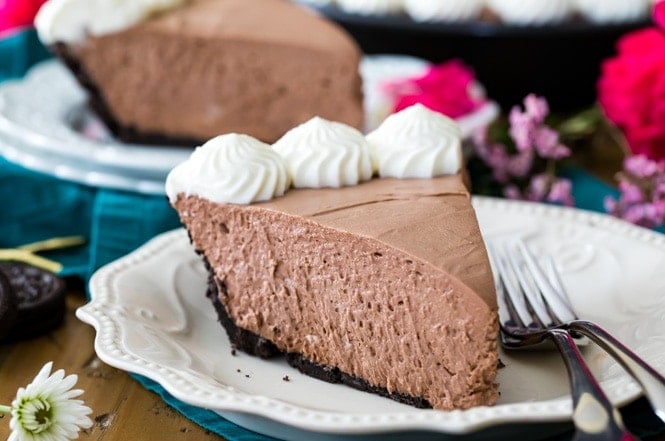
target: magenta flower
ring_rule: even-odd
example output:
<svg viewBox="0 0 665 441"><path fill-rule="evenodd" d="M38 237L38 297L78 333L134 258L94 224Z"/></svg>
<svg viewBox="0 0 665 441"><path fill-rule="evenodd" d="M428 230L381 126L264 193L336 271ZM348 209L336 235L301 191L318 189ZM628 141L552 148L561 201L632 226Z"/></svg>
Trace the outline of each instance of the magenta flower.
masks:
<svg viewBox="0 0 665 441"><path fill-rule="evenodd" d="M655 24L661 29L665 29L665 1L661 1L656 2L653 9L653 19Z"/></svg>
<svg viewBox="0 0 665 441"><path fill-rule="evenodd" d="M655 160L665 159L665 31L662 26L665 21L665 4L659 1L654 10L654 18L661 28L651 27L640 29L624 35L617 43L617 55L603 62L598 83L598 100L606 117L623 132L631 152L636 155L643 155Z"/></svg>
<svg viewBox="0 0 665 441"><path fill-rule="evenodd" d="M432 67L423 76L391 82L384 85L385 92L394 99L394 113L417 103L419 103L433 110L454 118L469 114L484 104L486 100L477 92L477 84L473 70L459 60L452 60Z"/></svg>
<svg viewBox="0 0 665 441"><path fill-rule="evenodd" d="M32 25L35 16L40 7L47 0L0 0L0 32L5 31L24 26Z"/></svg>

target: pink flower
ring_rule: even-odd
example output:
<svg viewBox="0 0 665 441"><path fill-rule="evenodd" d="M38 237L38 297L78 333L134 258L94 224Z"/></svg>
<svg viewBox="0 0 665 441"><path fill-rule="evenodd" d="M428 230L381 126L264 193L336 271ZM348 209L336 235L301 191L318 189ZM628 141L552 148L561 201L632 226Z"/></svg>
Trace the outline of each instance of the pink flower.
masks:
<svg viewBox="0 0 665 441"><path fill-rule="evenodd" d="M18 27L31 25L37 12L41 6L46 0L0 0L0 32Z"/></svg>
<svg viewBox="0 0 665 441"><path fill-rule="evenodd" d="M665 32L654 27L641 30L628 34L618 42L618 55L604 62L598 85L598 96L600 104L609 120L619 127L625 135L631 151L635 154L642 154L652 159L665 159ZM660 3L657 8L660 19L664 13Z"/></svg>
<svg viewBox="0 0 665 441"><path fill-rule="evenodd" d="M432 67L421 77L406 79L384 85L384 90L393 97L395 103L394 110L396 112L417 103L421 104L433 110L444 114L452 118L463 116L479 108L486 101L476 91L476 82L473 70L459 60L452 60Z"/></svg>
<svg viewBox="0 0 665 441"><path fill-rule="evenodd" d="M665 1L661 0L654 5L653 12L653 19L656 25L662 29L665 29Z"/></svg>

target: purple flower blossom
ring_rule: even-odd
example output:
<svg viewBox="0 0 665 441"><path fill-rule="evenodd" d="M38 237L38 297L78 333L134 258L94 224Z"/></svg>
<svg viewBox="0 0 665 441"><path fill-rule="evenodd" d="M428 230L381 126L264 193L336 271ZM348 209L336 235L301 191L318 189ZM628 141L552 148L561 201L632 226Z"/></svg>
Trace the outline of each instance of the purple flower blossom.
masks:
<svg viewBox="0 0 665 441"><path fill-rule="evenodd" d="M554 180L551 185L547 198L548 202L560 204L566 206L574 206L574 199L572 195L572 184L570 180L566 179L559 178Z"/></svg>
<svg viewBox="0 0 665 441"><path fill-rule="evenodd" d="M524 100L524 112L517 106L513 107L509 116L510 128L509 133L515 144L516 149L520 152L536 149L541 157L559 159L569 156L570 152L567 148L559 143L559 136L557 132L544 124L545 119L549 113L549 107L547 101L543 98L538 97L533 94L529 94Z"/></svg>
<svg viewBox="0 0 665 441"><path fill-rule="evenodd" d="M506 198L536 201L544 201L566 205L573 205L570 181L558 179L553 175L552 170L555 162L570 156L570 149L561 143L559 135L555 130L545 124L545 119L549 113L549 106L545 99L532 94L524 98L524 111L518 105L512 109L509 115L510 128L508 133L515 146L512 152L506 145L489 140L488 127L474 135L475 153L491 170L493 179L498 183L504 185L503 193ZM542 169L548 169L549 173L542 173ZM528 178L528 185L524 188L524 182Z"/></svg>
<svg viewBox="0 0 665 441"><path fill-rule="evenodd" d="M608 212L629 222L649 228L655 227L665 223L665 163L653 161L642 155L628 157L624 162L624 171L618 175L619 181L618 186L620 193L619 199L608 197L604 200L605 208Z"/></svg>
<svg viewBox="0 0 665 441"><path fill-rule="evenodd" d="M544 158L551 158L557 160L570 156L570 150L559 142L559 134L554 130L547 126L543 126L538 128L534 129L533 137L533 141L535 148L540 156Z"/></svg>
<svg viewBox="0 0 665 441"><path fill-rule="evenodd" d="M524 151L510 157L506 165L507 170L510 175L516 178L523 178L527 176L532 169L535 156L533 151Z"/></svg>
<svg viewBox="0 0 665 441"><path fill-rule="evenodd" d="M569 180L554 177L551 175L543 173L532 176L529 185L523 193L517 185L511 184L504 187L503 196L509 199L533 201L535 202L542 201L568 206L574 206L574 200L572 194L572 184Z"/></svg>
<svg viewBox="0 0 665 441"><path fill-rule="evenodd" d="M505 187L504 188L503 193L505 198L515 200L519 200L523 199L522 193L521 192L517 186L513 184L510 184Z"/></svg>
<svg viewBox="0 0 665 441"><path fill-rule="evenodd" d="M532 177L529 185L526 191L525 198L532 201L542 201L546 199L548 194L549 180L549 176L543 174L539 174Z"/></svg>
<svg viewBox="0 0 665 441"><path fill-rule="evenodd" d="M535 129L534 119L527 113L523 113L518 107L514 107L510 112L509 119L510 126L509 133L514 142L518 151L526 151L533 147L533 141L532 137Z"/></svg>
<svg viewBox="0 0 665 441"><path fill-rule="evenodd" d="M654 176L663 170L663 166L643 155L638 155L636 156L631 156L624 161L624 170L628 173L639 178L649 178Z"/></svg>
<svg viewBox="0 0 665 441"><path fill-rule="evenodd" d="M548 115L550 110L547 101L543 98L539 97L534 94L529 94L524 100L524 105L527 113L536 121L540 124L542 124Z"/></svg>

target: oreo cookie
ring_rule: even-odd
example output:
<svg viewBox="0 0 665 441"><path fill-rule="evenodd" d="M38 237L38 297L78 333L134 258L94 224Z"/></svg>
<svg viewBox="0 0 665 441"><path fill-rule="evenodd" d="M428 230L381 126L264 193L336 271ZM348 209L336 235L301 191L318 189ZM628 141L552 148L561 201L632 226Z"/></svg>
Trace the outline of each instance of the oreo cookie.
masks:
<svg viewBox="0 0 665 441"><path fill-rule="evenodd" d="M35 337L43 334L59 326L63 321L66 312L65 295L65 282L55 274L27 264L14 262L0 264L0 271L6 278L13 294L16 306L16 315L11 326L4 339L9 340L18 340Z"/></svg>
<svg viewBox="0 0 665 441"><path fill-rule="evenodd" d="M6 276L0 271L0 341L4 339L9 333L13 327L16 320L17 312L17 302L12 288Z"/></svg>

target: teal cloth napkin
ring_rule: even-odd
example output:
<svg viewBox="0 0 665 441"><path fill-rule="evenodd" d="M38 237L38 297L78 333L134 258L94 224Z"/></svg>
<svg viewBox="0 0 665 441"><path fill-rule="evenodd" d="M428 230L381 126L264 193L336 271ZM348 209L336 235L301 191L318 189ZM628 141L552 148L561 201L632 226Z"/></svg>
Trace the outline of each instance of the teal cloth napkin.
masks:
<svg viewBox="0 0 665 441"><path fill-rule="evenodd" d="M87 281L96 269L134 250L159 233L178 227L180 222L164 196L153 196L90 187L61 180L24 169L0 158L0 198L4 207L0 211L0 249L60 236L81 235L87 238L87 245L47 256L64 263L63 276L77 276ZM166 402L192 421L230 441L266 441L274 439L249 431L229 422L213 412L188 405L172 397L158 384L140 375L132 375L138 382L163 398ZM39 43L33 30L24 30L0 41L0 81L22 76L32 64L47 57L48 53ZM614 190L580 170L571 170L568 175L574 182L574 193L580 207L602 212L602 201L605 194L617 195ZM652 424L642 431L643 435L654 432L658 426Z"/></svg>

